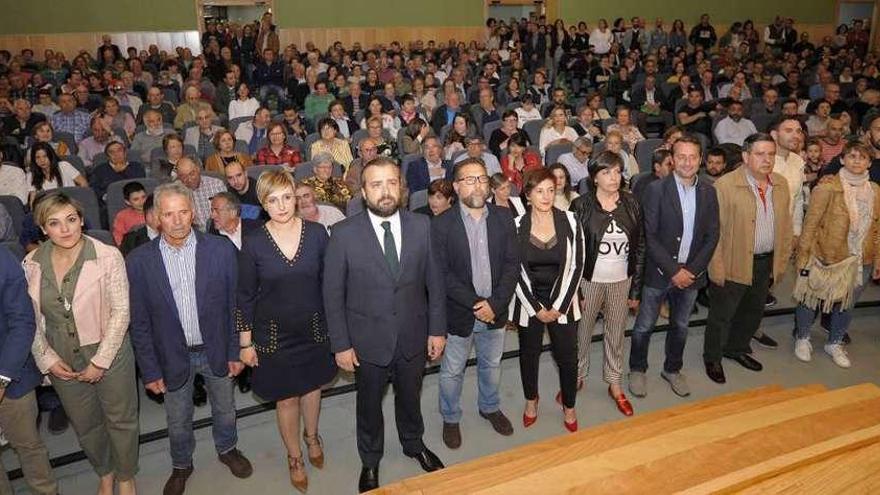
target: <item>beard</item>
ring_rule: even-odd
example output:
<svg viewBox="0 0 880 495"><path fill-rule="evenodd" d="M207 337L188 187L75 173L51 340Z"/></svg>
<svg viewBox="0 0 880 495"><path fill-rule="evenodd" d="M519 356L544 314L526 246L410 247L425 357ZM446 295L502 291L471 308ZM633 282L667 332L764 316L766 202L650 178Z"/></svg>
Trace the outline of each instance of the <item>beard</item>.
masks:
<svg viewBox="0 0 880 495"><path fill-rule="evenodd" d="M462 196L458 199L469 208L477 209L482 208L485 204L487 197L486 195L476 191L467 196Z"/></svg>
<svg viewBox="0 0 880 495"><path fill-rule="evenodd" d="M375 202L365 198L365 203L368 210L379 217L386 218L391 216L398 211L400 204L400 198L395 198L389 195L384 195ZM390 204L387 200L390 200Z"/></svg>

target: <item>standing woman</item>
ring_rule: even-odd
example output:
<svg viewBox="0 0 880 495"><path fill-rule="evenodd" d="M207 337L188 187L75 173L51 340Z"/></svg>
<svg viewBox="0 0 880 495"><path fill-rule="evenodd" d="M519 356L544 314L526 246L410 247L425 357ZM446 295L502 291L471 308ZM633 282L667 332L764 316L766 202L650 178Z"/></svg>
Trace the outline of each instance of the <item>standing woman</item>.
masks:
<svg viewBox="0 0 880 495"><path fill-rule="evenodd" d="M61 193L52 193L38 201L34 211L34 219L49 239L28 255L24 262L29 294L35 309L37 325L33 353L40 371L48 374L75 431L82 448L100 479L98 495L113 495L115 481L119 481L119 494L130 495L136 493L134 477L138 469L138 400L133 351L127 333L129 321L129 294L125 265L120 251L83 234L83 208L78 202Z"/></svg>
<svg viewBox="0 0 880 495"><path fill-rule="evenodd" d="M824 350L839 367L849 368L851 364L842 342L852 319L851 310L871 278L880 279L880 206L880 187L869 180L872 152L865 144L853 142L846 145L841 155L842 167L838 174L824 179L812 190L797 251L796 264L800 274L793 295L799 303L795 311L796 330L795 355L800 361L811 361L810 331L818 311L830 314L830 332Z"/></svg>
<svg viewBox="0 0 880 495"><path fill-rule="evenodd" d="M621 188L623 161L618 153L603 151L589 167L589 175L594 185L589 191L572 202L571 210L575 212L583 228L586 241L586 259L583 275L584 315L579 328L579 345L578 385L582 388L589 370L589 347L599 311L604 315L604 357L603 378L609 385L608 392L622 414L630 417L634 410L621 389L624 334L629 309L637 309L639 300L645 252L645 241L640 207L632 194Z"/></svg>
<svg viewBox="0 0 880 495"><path fill-rule="evenodd" d="M577 321L582 317L578 297L578 286L584 266L585 249L583 232L574 213L554 209L555 191L555 180L549 170L541 169L526 174L524 194L531 206L530 211L515 218L521 255L521 275L510 309L511 318L519 328L520 370L526 404L523 414L523 427L529 427L537 420L538 386L538 371L545 327L549 333L553 357L559 369L560 391L555 398L563 407L564 425L571 433L577 430L575 406L577 387Z"/></svg>
<svg viewBox="0 0 880 495"><path fill-rule="evenodd" d="M278 426L287 451L291 482L297 490L305 493L308 483L299 436L301 415L304 424L303 435L311 465L322 469L324 461L323 445L318 429L322 386L331 381L336 373L336 366L330 348L321 294L324 253L328 242L327 230L320 224L303 220L296 216L295 184L291 173L284 171L269 171L262 173L256 185L257 197L270 218L262 228L245 236L239 256L239 280L236 315L237 325L240 332L240 359L253 369L252 384L254 392L264 400L275 401Z"/></svg>

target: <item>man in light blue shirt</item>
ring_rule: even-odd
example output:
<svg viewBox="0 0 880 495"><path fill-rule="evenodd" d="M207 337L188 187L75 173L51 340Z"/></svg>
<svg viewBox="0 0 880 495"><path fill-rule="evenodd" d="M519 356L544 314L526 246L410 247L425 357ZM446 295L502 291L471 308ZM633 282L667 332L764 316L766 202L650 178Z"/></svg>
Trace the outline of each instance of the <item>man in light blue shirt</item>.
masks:
<svg viewBox="0 0 880 495"><path fill-rule="evenodd" d="M713 187L697 178L702 153L700 141L691 135L685 135L674 142L672 153L673 173L648 185L642 196L647 250L646 254L644 284L639 312L633 329L630 362L629 387L634 396L643 397L647 394L646 385L647 357L651 334L658 318L661 304L668 300L670 307L670 328L666 333L665 362L661 375L670 385L674 393L686 397L690 392L684 376L681 372L690 315L700 287L707 283L706 271L719 237L718 201Z"/></svg>

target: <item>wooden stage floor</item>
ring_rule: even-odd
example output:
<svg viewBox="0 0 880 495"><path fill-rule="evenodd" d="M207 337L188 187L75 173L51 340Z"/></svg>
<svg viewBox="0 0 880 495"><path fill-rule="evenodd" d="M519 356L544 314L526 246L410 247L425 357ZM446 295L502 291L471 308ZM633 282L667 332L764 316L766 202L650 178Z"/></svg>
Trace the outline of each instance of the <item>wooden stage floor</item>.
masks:
<svg viewBox="0 0 880 495"><path fill-rule="evenodd" d="M870 383L833 390L817 384L787 389L777 386L768 386L674 407L548 439L456 465L437 472L406 479L371 492L377 494L459 495L472 493L490 495L585 493L594 494L728 493L769 494L880 494L880 387Z"/></svg>

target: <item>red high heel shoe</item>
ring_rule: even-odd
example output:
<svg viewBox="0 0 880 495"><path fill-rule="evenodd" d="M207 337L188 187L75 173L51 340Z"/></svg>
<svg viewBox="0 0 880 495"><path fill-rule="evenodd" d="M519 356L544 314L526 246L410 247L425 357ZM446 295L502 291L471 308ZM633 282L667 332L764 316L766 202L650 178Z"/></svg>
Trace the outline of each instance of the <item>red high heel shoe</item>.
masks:
<svg viewBox="0 0 880 495"><path fill-rule="evenodd" d="M614 396L610 387L609 386L608 391L609 395L615 402L619 411L626 416L632 416L634 413L633 407L623 393L618 397Z"/></svg>
<svg viewBox="0 0 880 495"><path fill-rule="evenodd" d="M536 422L538 418L537 414L534 416L529 416L524 412L522 417L523 421L523 425L526 429L531 426ZM539 400L539 396L536 396L535 401L536 412Z"/></svg>
<svg viewBox="0 0 880 495"><path fill-rule="evenodd" d="M577 431L578 429L578 423L577 419L570 423L564 419L563 418L563 423L565 428L570 432L573 433Z"/></svg>

